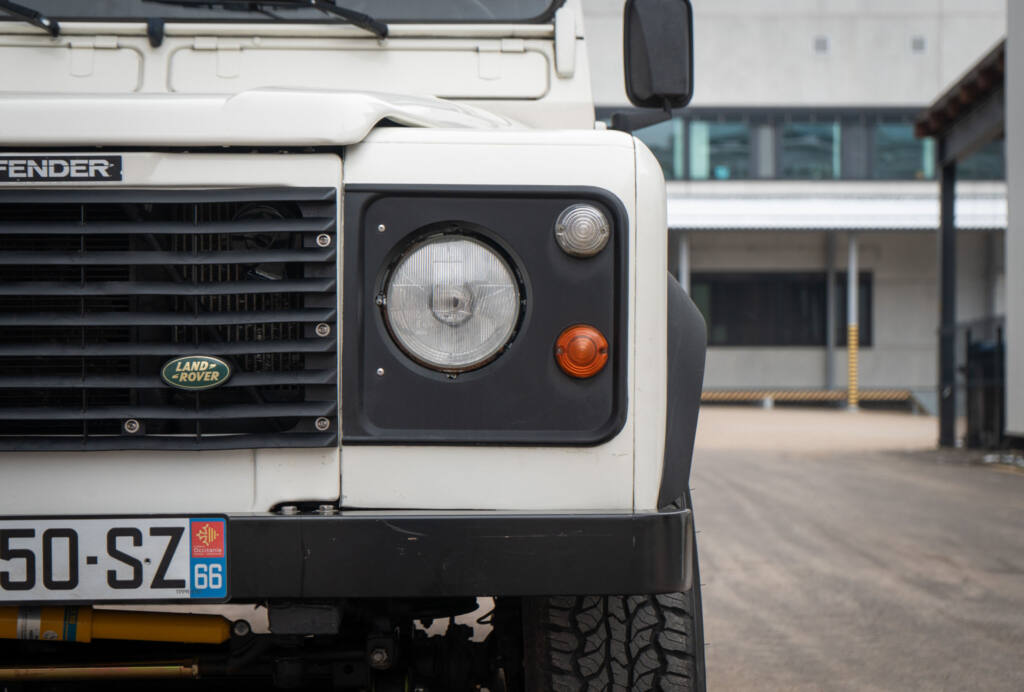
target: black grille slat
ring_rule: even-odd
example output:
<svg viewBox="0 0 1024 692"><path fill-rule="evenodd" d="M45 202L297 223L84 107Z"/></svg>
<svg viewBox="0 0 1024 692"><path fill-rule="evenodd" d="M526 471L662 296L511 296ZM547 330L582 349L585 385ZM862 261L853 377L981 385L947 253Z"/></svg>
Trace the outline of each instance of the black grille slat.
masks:
<svg viewBox="0 0 1024 692"><path fill-rule="evenodd" d="M27 252L12 251L0 254L0 265L74 266L153 265L202 265L225 264L255 264L273 262L326 262L335 260L334 250L312 250L248 252L235 251L194 253L149 251L137 252Z"/></svg>
<svg viewBox="0 0 1024 692"><path fill-rule="evenodd" d="M0 451L102 451L125 450L224 450L248 448L321 447L332 446L337 443L337 433L294 433L287 435L225 435L204 437L151 435L134 436L54 437L0 437Z"/></svg>
<svg viewBox="0 0 1024 692"><path fill-rule="evenodd" d="M200 235L205 234L242 234L256 232L319 232L333 230L334 218L307 218L280 220L255 219L243 221L191 224L183 222L105 222L81 223L77 221L61 221L34 223L0 221L0 235L13 235L30 233L36 235L58 235L77 236L81 235L162 234Z"/></svg>
<svg viewBox="0 0 1024 692"><path fill-rule="evenodd" d="M298 321L309 322L333 321L336 317L336 310L329 308L286 311L202 313L196 314L127 312L99 312L76 315L61 313L28 312L22 313L0 313L0 326L42 327L55 326L71 326L75 327L132 325L151 326L185 325L243 325Z"/></svg>
<svg viewBox="0 0 1024 692"><path fill-rule="evenodd" d="M198 410L185 407L161 406L122 406L118 407L94 406L86 410L52 407L40 407L0 408L0 420L11 421L119 420L130 418L142 418L148 420L202 420L207 418L222 419L230 418L241 419L258 419L305 416L316 417L330 415L336 406L333 401L266 404L206 406Z"/></svg>
<svg viewBox="0 0 1024 692"><path fill-rule="evenodd" d="M0 295L71 296L86 296L171 295L199 296L208 295L291 293L321 293L335 289L336 282L333 278L271 281L258 280L192 284L168 282L92 282L84 285L80 282L25 281L0 283Z"/></svg>
<svg viewBox="0 0 1024 692"><path fill-rule="evenodd" d="M21 187L0 189L0 450L230 449L323 446L337 444L337 210L335 188L285 188L44 190ZM172 358L190 355L214 356L228 361L233 373L221 386L199 391L171 388L160 379L161 367ZM130 435L123 424L128 418L140 421L140 431Z"/></svg>
<svg viewBox="0 0 1024 692"><path fill-rule="evenodd" d="M338 344L332 339L311 340L214 343L201 343L189 345L177 343L139 343L135 344L101 343L78 345L50 343L34 343L30 345L0 343L0 356L54 356L77 357L126 356L134 355L161 356L190 355L212 353L231 355L267 353L334 353Z"/></svg>
<svg viewBox="0 0 1024 692"><path fill-rule="evenodd" d="M267 203L280 202L335 202L336 190L330 187L313 188L272 187L257 188L189 189L168 190L159 188L145 189L129 189L45 190L47 204L82 204L86 205L105 204L190 204L257 202ZM38 204L43 191L29 187L3 190L3 204Z"/></svg>
<svg viewBox="0 0 1024 692"><path fill-rule="evenodd" d="M0 390L25 387L72 388L130 388L135 389L154 388L161 389L167 386L158 376L96 376L88 375L81 377L54 375L24 376L18 375L0 375ZM333 384L337 378L337 370L304 370L292 372L242 373L234 376L221 386L226 387L283 385L299 384L303 385L320 384Z"/></svg>

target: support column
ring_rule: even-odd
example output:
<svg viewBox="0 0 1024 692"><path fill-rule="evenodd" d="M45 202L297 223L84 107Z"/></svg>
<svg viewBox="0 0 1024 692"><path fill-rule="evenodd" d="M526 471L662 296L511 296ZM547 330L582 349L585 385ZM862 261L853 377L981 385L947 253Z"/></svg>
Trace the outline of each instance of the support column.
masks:
<svg viewBox="0 0 1024 692"><path fill-rule="evenodd" d="M678 260L678 272L677 277L679 282L688 295L690 292L690 265L689 240L688 235L684 232L679 232Z"/></svg>
<svg viewBox="0 0 1024 692"><path fill-rule="evenodd" d="M836 305L835 286L836 282L835 261L835 238L834 233L826 231L825 238L826 292L825 290L826 310L825 335L825 389L830 390L835 388L834 359L836 340Z"/></svg>
<svg viewBox="0 0 1024 692"><path fill-rule="evenodd" d="M949 447L956 446L956 343L955 310L956 288L956 230L954 224L956 165L955 160L943 164L941 169L940 226L939 232L940 304L939 349L939 445Z"/></svg>
<svg viewBox="0 0 1024 692"><path fill-rule="evenodd" d="M858 260L858 248L856 235L850 232L848 240L847 281L847 343L848 365L847 398L847 408L855 411L859 405L859 376L858 367L859 349L858 298L859 279Z"/></svg>

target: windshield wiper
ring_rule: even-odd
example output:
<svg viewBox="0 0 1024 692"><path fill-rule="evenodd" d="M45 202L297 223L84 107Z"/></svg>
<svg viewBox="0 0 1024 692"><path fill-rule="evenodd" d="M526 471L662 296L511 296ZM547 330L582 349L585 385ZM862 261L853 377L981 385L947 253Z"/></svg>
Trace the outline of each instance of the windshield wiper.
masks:
<svg viewBox="0 0 1024 692"><path fill-rule="evenodd" d="M331 0L269 0L253 2L249 0L145 0L143 1L190 7L212 7L218 5L228 9L233 9L266 12L266 8L297 8L308 7L346 20L350 23L371 33L381 39L388 36L388 25L364 13L340 6ZM1 5L7 0L0 0Z"/></svg>
<svg viewBox="0 0 1024 692"><path fill-rule="evenodd" d="M60 27L57 21L49 18L39 12L28 7L23 6L7 0L0 0L0 10L19 18L50 33L52 36L57 37L60 32Z"/></svg>

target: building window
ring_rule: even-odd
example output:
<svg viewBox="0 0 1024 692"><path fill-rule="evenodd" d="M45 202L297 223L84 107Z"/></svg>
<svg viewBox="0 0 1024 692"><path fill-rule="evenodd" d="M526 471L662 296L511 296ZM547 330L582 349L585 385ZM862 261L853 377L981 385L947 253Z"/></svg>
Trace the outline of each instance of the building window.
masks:
<svg viewBox="0 0 1024 692"><path fill-rule="evenodd" d="M841 150L840 125L838 120L824 122L806 121L787 121L781 125L779 161L780 177L791 179L835 179L841 176Z"/></svg>
<svg viewBox="0 0 1024 692"><path fill-rule="evenodd" d="M910 109L802 109L767 111L755 109L696 109L633 133L653 151L662 167L666 180L709 180L785 179L796 180L934 180L937 176L935 139L927 138L919 140L913 137L913 121L917 113ZM959 180L1005 180L1004 142L990 143L957 166ZM599 107L596 115L610 125L611 115L619 109Z"/></svg>
<svg viewBox="0 0 1024 692"><path fill-rule="evenodd" d="M915 139L912 122L876 122L873 131L872 154L872 177L876 179L895 180L932 179L935 175L934 152L934 142L930 139Z"/></svg>
<svg viewBox="0 0 1024 692"><path fill-rule="evenodd" d="M999 139L988 143L973 154L957 164L957 178L961 180L1005 180L1005 140Z"/></svg>
<svg viewBox="0 0 1024 692"><path fill-rule="evenodd" d="M691 297L704 316L708 326L708 345L715 346L781 347L790 346L807 346L824 347L826 340L826 273L696 273L691 276ZM861 273L858 311L860 320L859 341L862 346L870 346L872 342L872 278L870 273ZM836 274L836 346L846 346L846 306L845 275Z"/></svg>
<svg viewBox="0 0 1024 692"><path fill-rule="evenodd" d="M711 122L699 120L689 122L689 152L690 178L698 180L715 179L713 180L742 179L750 177L751 146L751 133L749 124L744 122Z"/></svg>
<svg viewBox="0 0 1024 692"><path fill-rule="evenodd" d="M670 120L637 130L634 134L649 147L661 165L666 180L678 180L684 178L683 139L683 121L677 117Z"/></svg>

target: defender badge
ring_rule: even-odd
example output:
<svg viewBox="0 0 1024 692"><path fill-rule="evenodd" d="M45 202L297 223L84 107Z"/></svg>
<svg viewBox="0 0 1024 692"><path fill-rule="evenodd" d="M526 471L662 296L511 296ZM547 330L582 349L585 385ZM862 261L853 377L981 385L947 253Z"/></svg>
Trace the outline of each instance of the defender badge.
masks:
<svg viewBox="0 0 1024 692"><path fill-rule="evenodd" d="M197 355L174 358L164 364L161 370L161 378L167 384L173 387L185 390L203 390L213 388L221 385L229 379L232 373L231 368L228 363L218 358L209 356Z"/></svg>

